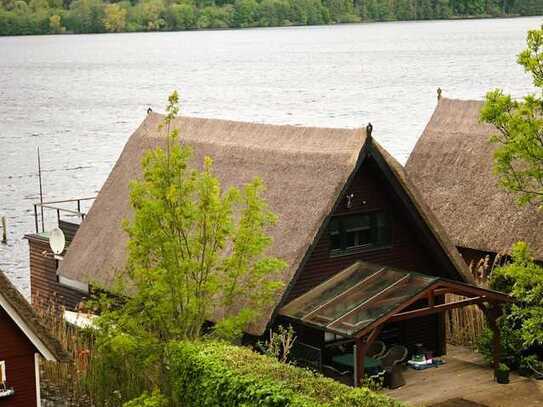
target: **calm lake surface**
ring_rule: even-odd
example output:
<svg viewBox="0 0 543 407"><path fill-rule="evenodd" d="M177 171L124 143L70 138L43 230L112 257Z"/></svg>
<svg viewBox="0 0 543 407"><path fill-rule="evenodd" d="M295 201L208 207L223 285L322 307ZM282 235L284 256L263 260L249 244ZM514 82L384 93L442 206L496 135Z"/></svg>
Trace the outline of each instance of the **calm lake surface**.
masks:
<svg viewBox="0 0 543 407"><path fill-rule="evenodd" d="M541 26L542 18L517 19L407 22L314 27L161 33L24 37L0 37L0 214L8 217L9 245L0 245L0 266L25 294L29 295L29 278L27 244L22 235L34 230L33 204L39 197L36 148L41 147L45 200L64 199L95 195L101 187L131 133L144 118L148 105L156 111L163 111L168 93L177 88L183 98L183 113L189 115L271 123L337 127L358 127L372 121L375 136L401 163L405 161L435 107L437 87L443 88L445 97L480 100L488 89L500 87L518 97L532 89L530 80L515 62L515 55L523 48L527 30Z"/></svg>

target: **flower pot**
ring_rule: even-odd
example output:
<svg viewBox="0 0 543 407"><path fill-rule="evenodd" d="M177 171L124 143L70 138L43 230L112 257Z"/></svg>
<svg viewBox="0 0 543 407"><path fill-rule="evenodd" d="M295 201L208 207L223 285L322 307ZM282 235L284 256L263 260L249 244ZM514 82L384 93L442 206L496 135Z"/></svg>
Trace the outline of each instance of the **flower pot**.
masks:
<svg viewBox="0 0 543 407"><path fill-rule="evenodd" d="M495 375L496 381L501 384L508 384L509 382L509 371L503 370L496 370Z"/></svg>

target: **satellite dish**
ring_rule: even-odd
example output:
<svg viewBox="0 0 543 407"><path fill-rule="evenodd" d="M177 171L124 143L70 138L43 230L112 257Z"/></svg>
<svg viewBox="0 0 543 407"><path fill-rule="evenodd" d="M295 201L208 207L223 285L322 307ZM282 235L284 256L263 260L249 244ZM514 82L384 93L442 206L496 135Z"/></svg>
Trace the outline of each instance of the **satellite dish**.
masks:
<svg viewBox="0 0 543 407"><path fill-rule="evenodd" d="M54 228L50 233L49 239L49 243L50 247L54 254L59 255L64 251L66 241L65 238L64 234L60 228Z"/></svg>

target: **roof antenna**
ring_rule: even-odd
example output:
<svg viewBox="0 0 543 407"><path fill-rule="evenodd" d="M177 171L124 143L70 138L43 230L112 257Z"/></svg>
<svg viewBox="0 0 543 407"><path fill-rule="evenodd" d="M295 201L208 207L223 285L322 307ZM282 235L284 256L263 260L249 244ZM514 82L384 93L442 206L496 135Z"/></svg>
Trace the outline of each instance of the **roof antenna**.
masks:
<svg viewBox="0 0 543 407"><path fill-rule="evenodd" d="M42 178L41 165L40 154L40 150L38 145L37 149L38 167L39 184L40 194L40 206L41 214L42 232L44 232L44 218L43 199L43 195Z"/></svg>
<svg viewBox="0 0 543 407"><path fill-rule="evenodd" d="M439 87L438 86L437 93L437 99L439 102L442 96L442 89Z"/></svg>
<svg viewBox="0 0 543 407"><path fill-rule="evenodd" d="M372 134L373 127L371 123L368 123L367 127L366 125L366 134L368 138L371 138Z"/></svg>

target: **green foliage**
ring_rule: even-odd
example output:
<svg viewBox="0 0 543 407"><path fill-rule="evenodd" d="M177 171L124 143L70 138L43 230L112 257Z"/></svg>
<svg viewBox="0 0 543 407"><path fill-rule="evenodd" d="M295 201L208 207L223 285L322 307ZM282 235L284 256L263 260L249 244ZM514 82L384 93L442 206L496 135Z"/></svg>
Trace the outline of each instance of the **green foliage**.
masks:
<svg viewBox="0 0 543 407"><path fill-rule="evenodd" d="M120 2L109 0L0 0L0 35L43 34L51 32L61 32L56 25L50 26L49 17L56 15L61 17L67 32L83 33L100 32L177 30L209 28L272 26L341 23L367 21L434 19L469 16L536 15L543 13L543 2L539 0L213 0L124 0Z"/></svg>
<svg viewBox="0 0 543 407"><path fill-rule="evenodd" d="M200 338L205 322L216 321L211 335L233 341L239 340L244 329L262 315L281 286L278 276L286 265L284 261L264 254L273 241L267 232L276 220L263 198L264 185L258 177L242 187L223 190L214 172L211 157L205 157L201 170L193 166L191 148L179 141L179 130L170 128L179 110L177 92L169 97L166 117L160 127L166 134L163 146L147 151L142 161L143 177L130 183L130 202L133 209L133 219L124 223L128 236L128 284L120 284L118 293L123 300L113 304L110 297L102 295L94 302L101 310L87 383L96 405L120 406L144 392L158 387L165 396L171 394L167 361L166 346L170 341Z"/></svg>
<svg viewBox="0 0 543 407"><path fill-rule="evenodd" d="M524 348L522 339L518 327L518 321L512 318L505 317L500 319L499 323L501 350L502 355L507 358L512 358L514 365L518 365L523 356ZM493 333L489 328L485 328L477 344L478 351L480 352L486 362L490 364L493 360Z"/></svg>
<svg viewBox="0 0 543 407"><path fill-rule="evenodd" d="M495 172L500 178L501 185L507 190L516 193L520 204L525 204L533 201L541 207L543 203L543 101L542 95L529 95L520 100L515 100L509 95L504 94L502 90L497 89L488 93L483 107L481 111L481 120L495 126L499 132L492 137L492 141L498 145L495 153L494 162ZM543 90L543 29L529 31L527 41L528 48L519 54L518 61L532 76L534 85Z"/></svg>
<svg viewBox="0 0 543 407"><path fill-rule="evenodd" d="M104 18L103 22L105 30L109 32L121 32L125 31L126 23L127 10L119 6L119 4L107 4L104 8Z"/></svg>
<svg viewBox="0 0 543 407"><path fill-rule="evenodd" d="M158 390L154 390L152 394L145 392L139 397L131 401L124 404L123 407L165 407L169 404L167 400Z"/></svg>
<svg viewBox="0 0 543 407"><path fill-rule="evenodd" d="M176 402L180 405L192 405L204 407L227 406L290 406L311 407L315 406L340 407L402 407L401 403L362 387L354 389L304 369L278 362L273 358L255 353L247 348L233 346L225 343L204 341L195 343L183 342L174 343L169 348L169 365L172 377L172 384Z"/></svg>
<svg viewBox="0 0 543 407"><path fill-rule="evenodd" d="M290 352L296 340L295 332L292 326L290 325L286 328L279 324L276 331L270 329L269 334L269 340L262 342L258 342L258 348L266 355L274 358L284 363L288 363Z"/></svg>
<svg viewBox="0 0 543 407"><path fill-rule="evenodd" d="M513 357L516 365L520 364L523 358L536 347L543 345L543 268L534 262L525 242L517 242L512 249L512 261L504 266L496 268L491 275L491 288L509 293L516 299L515 303L506 307L504 317L500 318L499 325L501 332L501 344L504 355ZM479 343L479 349L487 360L491 360L492 334L490 330L486 330Z"/></svg>
<svg viewBox="0 0 543 407"><path fill-rule="evenodd" d="M519 333L523 341L523 346L528 347L534 345L543 345L543 267L535 263L532 257L525 242L518 242L513 246L512 253L512 262L495 270L493 280L502 282L506 281L511 283L511 288L510 293L517 300L511 307L508 317L521 322Z"/></svg>
<svg viewBox="0 0 543 407"><path fill-rule="evenodd" d="M65 27L63 27L61 21L61 17L58 15L54 15L49 18L49 24L50 32L53 34L57 34L65 32Z"/></svg>

